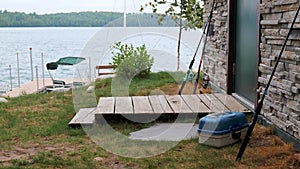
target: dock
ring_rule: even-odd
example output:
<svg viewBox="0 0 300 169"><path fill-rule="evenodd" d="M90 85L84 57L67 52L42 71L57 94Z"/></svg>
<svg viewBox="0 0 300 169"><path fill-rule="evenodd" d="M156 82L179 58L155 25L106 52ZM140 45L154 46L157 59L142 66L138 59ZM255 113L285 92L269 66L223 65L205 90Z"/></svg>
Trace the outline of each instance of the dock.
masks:
<svg viewBox="0 0 300 169"><path fill-rule="evenodd" d="M44 80L42 79L35 79L26 83L21 85L20 87L14 88L10 91L6 92L8 93L3 94L3 97L9 97L13 98L14 97L18 97L25 94L32 94L37 93L42 90L47 86L49 86L53 85L52 79L50 78L45 78ZM66 79L59 79L66 82L66 84L70 84L73 83L74 79L70 78Z"/></svg>
<svg viewBox="0 0 300 169"><path fill-rule="evenodd" d="M119 97L100 97L97 107L91 108L86 108L80 109L73 119L69 122L69 126L77 126L82 124L89 125L95 124L98 115L101 119L101 116L126 115L131 115L135 116L139 115L143 116L165 114L169 115L184 114L202 114L204 115L216 112L220 113L229 111L234 112L242 112L246 113L250 111L236 100L233 96L221 93L217 93L213 94L184 95L161 95L141 96Z"/></svg>

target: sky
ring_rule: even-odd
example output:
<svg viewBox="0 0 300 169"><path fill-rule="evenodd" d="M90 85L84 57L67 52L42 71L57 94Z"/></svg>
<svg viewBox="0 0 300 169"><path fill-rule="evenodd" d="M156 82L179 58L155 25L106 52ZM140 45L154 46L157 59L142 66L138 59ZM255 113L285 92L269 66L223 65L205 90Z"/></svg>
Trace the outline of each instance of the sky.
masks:
<svg viewBox="0 0 300 169"><path fill-rule="evenodd" d="M65 12L63 13L69 12L94 11L103 11L124 12L124 0L0 0L0 10L7 10L11 12L15 12L16 11L20 12L31 13L35 12L38 14ZM140 7L151 0L126 0L126 11L130 13L139 12ZM151 12L149 10L145 12Z"/></svg>

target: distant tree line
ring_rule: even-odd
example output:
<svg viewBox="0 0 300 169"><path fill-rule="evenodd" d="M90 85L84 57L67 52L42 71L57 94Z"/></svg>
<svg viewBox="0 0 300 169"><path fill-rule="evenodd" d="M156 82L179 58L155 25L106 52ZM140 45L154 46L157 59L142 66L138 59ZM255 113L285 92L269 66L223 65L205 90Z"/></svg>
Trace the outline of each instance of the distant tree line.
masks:
<svg viewBox="0 0 300 169"><path fill-rule="evenodd" d="M80 12L64 13L48 14L40 15L35 13L31 13L27 14L23 12L10 12L6 10L2 11L0 9L0 27L94 27L115 26L113 27L123 26L123 13L111 12ZM155 14L144 13L142 14L129 13L131 14L127 14L127 26L176 26L175 22L173 21L171 17L167 17L162 23L158 24L157 20L158 16Z"/></svg>

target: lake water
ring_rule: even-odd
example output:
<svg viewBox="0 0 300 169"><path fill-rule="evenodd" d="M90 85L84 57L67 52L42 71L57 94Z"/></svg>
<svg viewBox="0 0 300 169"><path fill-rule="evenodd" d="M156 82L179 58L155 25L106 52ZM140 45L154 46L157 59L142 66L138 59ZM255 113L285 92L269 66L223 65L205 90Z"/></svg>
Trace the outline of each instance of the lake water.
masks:
<svg viewBox="0 0 300 169"><path fill-rule="evenodd" d="M19 54L20 80L21 84L31 80L30 48L32 48L32 53L34 73L34 78L36 78L36 68L37 66L39 79L43 76L42 67L44 67L44 73L45 77L49 77L45 64L49 62L56 61L60 58L66 56L78 56L85 57L87 61L83 64L89 65L79 72L89 74L89 77L94 78L96 77L94 66L98 65L111 63L112 51L112 46L115 42L120 41L126 43L131 43L135 46L146 44L147 49L154 59L153 71L160 71L164 70L175 71L177 67L177 50L178 28L174 27L157 27L153 28L149 27L121 28L79 28L0 28L0 39L0 88L10 85L9 64L11 67L13 88L18 86L17 53ZM184 31L183 35L181 51L181 70L185 70L193 56L201 34L200 30L196 31ZM56 77L73 77L75 69L67 67L61 67L55 74ZM44 62L42 63L41 53L43 53ZM199 63L195 62L195 67Z"/></svg>

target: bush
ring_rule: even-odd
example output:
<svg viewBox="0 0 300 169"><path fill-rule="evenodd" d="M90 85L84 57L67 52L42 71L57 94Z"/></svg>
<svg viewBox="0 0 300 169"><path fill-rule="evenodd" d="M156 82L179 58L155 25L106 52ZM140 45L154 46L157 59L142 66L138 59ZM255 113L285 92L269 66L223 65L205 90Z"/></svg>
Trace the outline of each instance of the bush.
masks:
<svg viewBox="0 0 300 169"><path fill-rule="evenodd" d="M149 75L154 61L153 56L152 58L146 49L146 48L145 44L139 47L135 47L131 44L127 45L128 44L121 44L121 42L118 42L114 44L113 49L114 49L112 53L114 55L112 58L113 62L111 63L110 64L116 67L116 75L121 77L128 78L132 78L136 76L139 77L145 77Z"/></svg>

